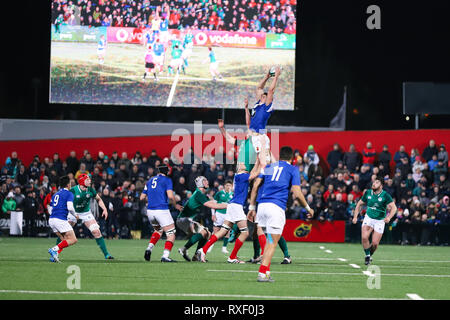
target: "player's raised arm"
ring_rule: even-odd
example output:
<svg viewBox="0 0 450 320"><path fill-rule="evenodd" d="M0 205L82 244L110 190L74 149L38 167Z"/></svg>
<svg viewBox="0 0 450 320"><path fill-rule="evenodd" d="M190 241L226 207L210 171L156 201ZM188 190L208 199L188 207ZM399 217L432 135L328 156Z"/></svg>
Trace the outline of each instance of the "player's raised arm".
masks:
<svg viewBox="0 0 450 320"><path fill-rule="evenodd" d="M223 136L224 136L228 143L234 145L236 141L236 138L233 137L225 130L224 125L224 121L222 119L218 119L218 125L221 132Z"/></svg>
<svg viewBox="0 0 450 320"><path fill-rule="evenodd" d="M314 214L314 210L310 208L303 194L299 185L293 185L292 188L292 190L294 197L295 198L299 200L301 205L308 211L307 216L308 218L312 218Z"/></svg>
<svg viewBox="0 0 450 320"><path fill-rule="evenodd" d="M258 85L256 91L256 99L259 100L261 99L261 97L264 93L264 88L267 81L270 77L269 71L268 71Z"/></svg>
<svg viewBox="0 0 450 320"><path fill-rule="evenodd" d="M245 117L247 129L248 130L250 126L250 117L251 119L250 113L248 107L248 98L245 98L244 103L245 101Z"/></svg>
<svg viewBox="0 0 450 320"><path fill-rule="evenodd" d="M260 187L263 180L261 177L258 177L254 182L253 186L251 190L250 199L249 211L247 217L248 220L253 222L256 214L256 200L258 192L259 187Z"/></svg>
<svg viewBox="0 0 450 320"><path fill-rule="evenodd" d="M281 71L280 67L277 66L275 72L275 74L270 86L269 87L266 100L266 105L268 105L271 103L272 103L275 90Z"/></svg>

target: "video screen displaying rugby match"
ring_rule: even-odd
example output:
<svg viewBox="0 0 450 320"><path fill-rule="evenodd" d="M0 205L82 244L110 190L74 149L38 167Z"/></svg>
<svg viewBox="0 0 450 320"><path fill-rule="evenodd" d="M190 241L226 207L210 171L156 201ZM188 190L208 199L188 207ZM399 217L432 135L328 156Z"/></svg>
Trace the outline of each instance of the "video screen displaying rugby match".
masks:
<svg viewBox="0 0 450 320"><path fill-rule="evenodd" d="M245 98L254 103L256 88L264 76L272 66L281 66L281 71L274 98L275 109L294 110L296 33L296 0L198 0L184 1L114 0L52 0L50 91L49 101L53 103L74 104L91 104L214 108L243 108Z"/></svg>

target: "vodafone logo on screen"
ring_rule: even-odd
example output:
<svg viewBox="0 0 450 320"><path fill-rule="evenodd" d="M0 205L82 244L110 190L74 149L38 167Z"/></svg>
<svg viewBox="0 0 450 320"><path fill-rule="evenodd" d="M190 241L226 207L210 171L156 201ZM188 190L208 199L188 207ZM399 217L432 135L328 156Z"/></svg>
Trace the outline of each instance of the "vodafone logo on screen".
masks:
<svg viewBox="0 0 450 320"><path fill-rule="evenodd" d="M135 28L114 28L114 32L112 41L114 42L131 43L139 43L142 41L143 37L143 30Z"/></svg>
<svg viewBox="0 0 450 320"><path fill-rule="evenodd" d="M236 46L244 46L255 47L259 46L258 41L258 36L249 33L225 32L215 31L217 32L199 32L195 34L195 41L196 45L213 45Z"/></svg>

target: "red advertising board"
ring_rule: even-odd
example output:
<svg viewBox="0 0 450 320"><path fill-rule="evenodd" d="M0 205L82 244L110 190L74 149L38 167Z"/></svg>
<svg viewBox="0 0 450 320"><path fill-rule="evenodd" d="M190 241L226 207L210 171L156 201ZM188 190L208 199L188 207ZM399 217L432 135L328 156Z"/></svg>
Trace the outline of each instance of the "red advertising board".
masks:
<svg viewBox="0 0 450 320"><path fill-rule="evenodd" d="M265 33L259 32L239 32L217 31L208 31L196 30L193 31L194 39L194 45L199 46L210 46L233 47L256 48L265 48L266 44L266 37ZM113 43L132 43L136 44L143 43L145 34L149 29L130 28L120 27L107 27L107 41ZM177 38L181 41L182 33L178 30L169 30L169 38L173 39Z"/></svg>
<svg viewBox="0 0 450 320"><path fill-rule="evenodd" d="M345 242L345 221L331 221L333 222L326 221L322 222L315 220L311 221L295 220L286 220L286 224L283 231L283 237L288 241L311 242Z"/></svg>

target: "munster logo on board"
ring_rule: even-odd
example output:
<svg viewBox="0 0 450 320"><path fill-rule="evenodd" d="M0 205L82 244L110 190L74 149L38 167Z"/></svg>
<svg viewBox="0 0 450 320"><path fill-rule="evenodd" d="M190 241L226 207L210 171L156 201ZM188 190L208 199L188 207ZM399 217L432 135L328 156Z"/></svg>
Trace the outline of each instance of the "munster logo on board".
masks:
<svg viewBox="0 0 450 320"><path fill-rule="evenodd" d="M303 223L295 229L294 234L295 237L300 238L305 237L305 238L310 234L311 228L311 226L312 225Z"/></svg>

